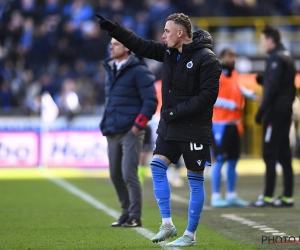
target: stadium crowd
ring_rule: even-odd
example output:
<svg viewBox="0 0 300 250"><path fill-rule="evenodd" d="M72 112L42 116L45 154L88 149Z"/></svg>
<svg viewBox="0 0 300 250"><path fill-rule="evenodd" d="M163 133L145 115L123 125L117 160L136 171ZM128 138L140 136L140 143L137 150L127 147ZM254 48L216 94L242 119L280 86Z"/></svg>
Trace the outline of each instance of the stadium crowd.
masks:
<svg viewBox="0 0 300 250"><path fill-rule="evenodd" d="M89 114L94 112L94 107L104 105L104 70L100 62L108 57L108 45L110 38L107 34L101 31L93 14L98 13L116 22L120 22L140 36L149 39L159 40L167 15L177 12L182 12L192 17L207 16L295 15L300 14L300 0L275 0L271 1L259 0L154 0L92 0L88 1L80 0L67 1L51 0L0 0L0 115L23 114L31 115L40 113L40 97L42 93L49 92L58 106L62 111L65 107L65 96L68 91L75 91L78 95L83 114ZM155 72L158 79L160 77L159 72Z"/></svg>

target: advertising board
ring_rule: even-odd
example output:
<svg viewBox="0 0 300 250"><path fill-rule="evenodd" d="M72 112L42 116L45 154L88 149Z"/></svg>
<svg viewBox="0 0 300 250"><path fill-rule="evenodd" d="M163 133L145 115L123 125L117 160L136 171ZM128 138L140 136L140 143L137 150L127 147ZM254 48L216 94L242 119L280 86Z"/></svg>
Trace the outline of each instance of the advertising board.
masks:
<svg viewBox="0 0 300 250"><path fill-rule="evenodd" d="M102 135L100 131L51 131L43 133L42 142L42 148L41 146L42 154L42 161L43 165L50 167L108 167L107 151L107 143L106 138Z"/></svg>
<svg viewBox="0 0 300 250"><path fill-rule="evenodd" d="M15 132L0 132L0 167L33 167L38 165L39 161L39 137L37 132L25 132L17 131Z"/></svg>

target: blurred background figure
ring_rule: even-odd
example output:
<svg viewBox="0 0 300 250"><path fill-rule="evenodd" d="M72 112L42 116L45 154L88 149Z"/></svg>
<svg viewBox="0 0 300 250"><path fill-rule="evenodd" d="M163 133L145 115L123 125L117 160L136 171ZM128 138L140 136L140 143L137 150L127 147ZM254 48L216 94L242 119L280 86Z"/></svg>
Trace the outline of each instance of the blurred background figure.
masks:
<svg viewBox="0 0 300 250"><path fill-rule="evenodd" d="M220 55L220 59L222 67L222 73L220 79L220 84L218 97L214 106L213 121L213 155L215 159L211 172L211 178L212 194L210 203L212 207L241 206L246 206L248 203L237 196L236 188L237 176L236 167L241 151L241 136L244 134L242 120L244 104L244 100L243 95L253 100L257 99L256 94L252 91L246 89L241 86L238 80L238 74L235 69L236 55L235 51L230 48L225 48ZM226 197L224 201L221 196L222 166L227 162L226 175Z"/></svg>
<svg viewBox="0 0 300 250"><path fill-rule="evenodd" d="M148 36L150 37L154 37L156 30L163 29L165 22L166 17L170 15L171 14L178 12L178 8L173 4L171 0L155 0L153 1L149 1L148 18L149 31ZM162 38L158 39L161 40L161 39Z"/></svg>
<svg viewBox="0 0 300 250"><path fill-rule="evenodd" d="M73 79L69 78L68 78L63 81L61 90L55 97L54 95L54 100L58 107L61 113L66 115L68 119L68 120L72 120L76 114L77 115L80 111L81 107L79 100L79 99L76 88L76 83Z"/></svg>
<svg viewBox="0 0 300 250"><path fill-rule="evenodd" d="M146 177L149 171L149 157L153 156L152 155L153 147L154 143L152 139L153 138L152 131L150 125L146 125L145 130L145 135L143 144L142 149L140 155L140 160L138 170L138 176L141 183L143 186Z"/></svg>
<svg viewBox="0 0 300 250"><path fill-rule="evenodd" d="M168 180L171 185L171 186L176 187L183 187L184 185L185 184L181 174L181 170L184 165L184 162L181 156L177 164L170 164L170 167L169 167L167 172Z"/></svg>
<svg viewBox="0 0 300 250"><path fill-rule="evenodd" d="M295 157L297 153L297 146L298 140L297 127L300 120L300 101L298 97L296 96L294 100L292 110L293 108L292 117L290 131L289 136L291 149L292 151L292 155Z"/></svg>
<svg viewBox="0 0 300 250"><path fill-rule="evenodd" d="M261 38L261 45L264 51L269 55L265 71L261 81L264 91L263 98L255 117L255 123L263 125L263 157L266 167L264 189L263 193L251 205L255 207L264 207L268 206L283 207L292 207L294 204L293 194L294 184L294 175L292 165L292 156L289 138L293 110L292 108L296 93L295 80L296 71L294 59L290 52L283 46L281 39L281 35L278 29L274 27L267 27L262 31ZM282 167L283 175L283 193L276 199L273 198L275 189L276 173L276 165L278 161Z"/></svg>

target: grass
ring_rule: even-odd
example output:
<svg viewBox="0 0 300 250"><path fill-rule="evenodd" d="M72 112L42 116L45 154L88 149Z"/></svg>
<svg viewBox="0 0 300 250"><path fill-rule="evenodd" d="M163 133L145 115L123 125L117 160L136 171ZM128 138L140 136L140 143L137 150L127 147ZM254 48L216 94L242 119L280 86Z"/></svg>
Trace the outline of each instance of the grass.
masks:
<svg viewBox="0 0 300 250"><path fill-rule="evenodd" d="M146 237L141 234L142 231L124 228L114 228L108 227L115 218L90 203L71 193L43 176L39 170L28 170L34 173L34 178L30 178L28 174L24 174L25 178L4 178L5 171L0 170L0 188L1 192L0 207L0 249L21 250L51 249L55 250L80 249L108 249L112 250L121 249L167 249L164 245L154 244L148 239L150 233L156 233L160 225L160 217L153 194L151 179L146 180L143 193L143 229L148 230ZM290 209L280 209L268 208L264 209L244 208L231 208L204 210L197 233L197 246L192 249L244 249L300 249L300 244L277 245L261 244L262 236L266 235L272 237L272 233L266 233L256 228L243 224L239 221L227 219L224 215L233 214L261 225L275 229L288 235L300 236L298 217L300 208L299 188L300 178L296 175L295 182L295 194L296 206ZM71 174L72 178L64 178L68 175L62 175L65 181L93 197L102 204L108 207L110 211L120 211L119 203L109 178L88 177L84 174ZM261 191L263 176L252 176L246 175L239 178L238 188L240 196L247 200L254 200ZM187 218L187 203L172 201L173 216L179 235L185 231ZM172 192L183 198L188 199L189 192L187 182L184 188L173 188ZM210 194L209 180L206 180L207 199L205 203L208 207ZM23 177L21 172L26 170L15 170L20 174L15 176ZM278 181L278 188L282 184ZM58 170L55 174L59 174Z"/></svg>

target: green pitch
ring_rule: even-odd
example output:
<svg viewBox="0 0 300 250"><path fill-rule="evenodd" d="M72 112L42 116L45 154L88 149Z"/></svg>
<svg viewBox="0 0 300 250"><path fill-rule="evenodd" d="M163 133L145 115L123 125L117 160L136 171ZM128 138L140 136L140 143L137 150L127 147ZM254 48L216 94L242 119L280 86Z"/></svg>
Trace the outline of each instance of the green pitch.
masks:
<svg viewBox="0 0 300 250"><path fill-rule="evenodd" d="M53 171L33 170L14 170L9 173L0 169L0 249L19 250L51 249L55 250L76 249L109 249L113 250L122 249L171 249L162 244L155 244L150 241L151 236L158 231L160 224L160 218L153 194L151 178L147 178L144 187L143 217L142 215L143 228L134 229L122 228L112 228L108 225L119 215L120 209L115 192L109 179L98 174L83 172L76 170L57 170ZM300 249L300 244L270 244L266 241L262 242L263 237L272 242L272 230L291 236L300 236L299 218L300 202L299 194L300 186L300 177L296 174L295 181L295 198L296 204L295 208L286 209L264 208L266 209L240 208L209 209L210 186L209 178L206 178L207 201L197 232L197 245L194 249L285 249ZM184 188L171 188L175 195L172 199L173 220L180 235L185 231L187 216L187 201L189 193L187 182ZM251 201L255 199L262 189L263 177L259 175L242 175L238 181L238 192L243 199ZM277 193L280 193L280 184L281 178L278 178L278 186Z"/></svg>

